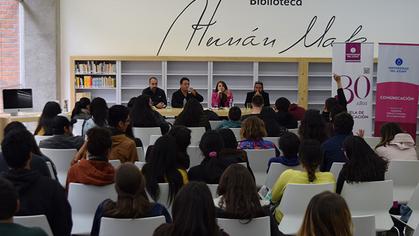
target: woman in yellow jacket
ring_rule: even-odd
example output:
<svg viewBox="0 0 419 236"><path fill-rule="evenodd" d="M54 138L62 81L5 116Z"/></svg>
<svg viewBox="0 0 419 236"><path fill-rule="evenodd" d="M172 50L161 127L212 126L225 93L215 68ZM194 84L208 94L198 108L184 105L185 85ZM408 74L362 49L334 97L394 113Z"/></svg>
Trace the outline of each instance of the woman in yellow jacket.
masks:
<svg viewBox="0 0 419 236"><path fill-rule="evenodd" d="M313 184L336 183L335 178L332 173L328 172L322 172L318 171L318 167L322 162L322 153L319 141L311 139L307 139L302 141L299 150L299 154L300 160L304 168L304 171L294 170L290 169L283 172L277 180L275 184L272 189L272 197L271 201L275 204L280 202L283 194L288 183L289 184ZM280 222L283 216L278 207L275 210L275 217L278 222Z"/></svg>

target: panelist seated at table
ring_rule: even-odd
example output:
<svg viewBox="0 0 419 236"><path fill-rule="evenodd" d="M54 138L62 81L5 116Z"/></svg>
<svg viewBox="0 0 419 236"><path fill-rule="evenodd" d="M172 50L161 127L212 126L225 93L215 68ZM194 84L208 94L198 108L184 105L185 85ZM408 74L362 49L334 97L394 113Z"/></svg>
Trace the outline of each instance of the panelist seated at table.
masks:
<svg viewBox="0 0 419 236"><path fill-rule="evenodd" d="M223 81L218 81L214 90L212 94L212 106L213 108L224 107L231 107L232 105L233 99L233 95L231 91L232 90L229 90L225 82Z"/></svg>
<svg viewBox="0 0 419 236"><path fill-rule="evenodd" d="M173 108L183 108L183 107L190 98L195 98L198 102L203 102L203 98L196 90L191 87L190 86L190 81L188 78L184 77L180 80L180 89L173 93L172 97L171 104Z"/></svg>
<svg viewBox="0 0 419 236"><path fill-rule="evenodd" d="M164 108L167 106L167 101L165 91L158 87L158 81L156 77L150 77L149 80L149 87L145 88L142 92L142 95L147 95L151 98L153 106L159 109Z"/></svg>
<svg viewBox="0 0 419 236"><path fill-rule="evenodd" d="M264 106L270 106L269 95L269 93L265 92L263 89L263 83L259 81L256 81L254 87L254 91L250 92L248 92L246 98L245 103L246 107L247 105L252 103L252 100L253 96L257 95L261 95L263 98L264 102Z"/></svg>

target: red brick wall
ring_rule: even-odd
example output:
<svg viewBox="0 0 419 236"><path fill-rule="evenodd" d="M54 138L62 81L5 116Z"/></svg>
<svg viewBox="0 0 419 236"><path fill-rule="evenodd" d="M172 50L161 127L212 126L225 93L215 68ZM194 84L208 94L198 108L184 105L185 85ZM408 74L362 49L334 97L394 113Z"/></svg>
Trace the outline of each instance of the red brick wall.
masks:
<svg viewBox="0 0 419 236"><path fill-rule="evenodd" d="M16 0L0 0L0 88L10 87L19 85L19 26L19 2ZM0 100L0 108L3 108L2 97Z"/></svg>

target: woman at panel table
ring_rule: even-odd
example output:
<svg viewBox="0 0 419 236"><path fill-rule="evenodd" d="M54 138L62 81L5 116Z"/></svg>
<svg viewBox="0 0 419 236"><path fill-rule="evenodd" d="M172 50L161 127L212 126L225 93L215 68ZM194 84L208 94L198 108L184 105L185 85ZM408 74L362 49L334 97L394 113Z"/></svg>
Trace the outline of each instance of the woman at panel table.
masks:
<svg viewBox="0 0 419 236"><path fill-rule="evenodd" d="M232 90L229 90L225 82L223 81L218 81L214 90L212 94L212 107L228 107L232 106L233 99L233 95L231 91Z"/></svg>

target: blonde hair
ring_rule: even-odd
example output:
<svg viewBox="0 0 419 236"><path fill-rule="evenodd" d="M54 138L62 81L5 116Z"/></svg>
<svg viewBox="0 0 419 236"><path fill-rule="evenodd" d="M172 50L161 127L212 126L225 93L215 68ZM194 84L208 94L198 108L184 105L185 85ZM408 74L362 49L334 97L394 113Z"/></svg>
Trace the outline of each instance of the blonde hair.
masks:
<svg viewBox="0 0 419 236"><path fill-rule="evenodd" d="M307 208L303 222L297 236L352 236L352 224L351 215L345 200L338 194L327 191L314 196L311 200Z"/></svg>
<svg viewBox="0 0 419 236"><path fill-rule="evenodd" d="M267 136L267 131L266 131L264 122L259 118L256 116L251 116L247 118L242 122L241 127L240 134L241 138L252 140L261 140L262 138Z"/></svg>

